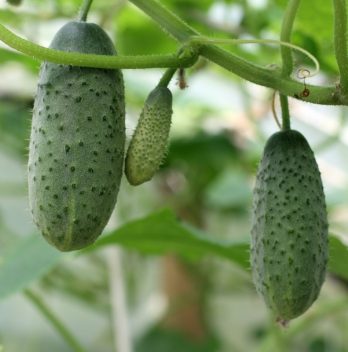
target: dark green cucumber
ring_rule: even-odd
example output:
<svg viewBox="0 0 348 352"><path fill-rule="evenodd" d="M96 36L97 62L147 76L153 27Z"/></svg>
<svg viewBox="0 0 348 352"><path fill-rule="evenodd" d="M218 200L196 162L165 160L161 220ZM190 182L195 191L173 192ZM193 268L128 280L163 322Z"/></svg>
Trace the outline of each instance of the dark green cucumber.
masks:
<svg viewBox="0 0 348 352"><path fill-rule="evenodd" d="M318 297L325 275L328 256L328 226L324 192L319 170L313 153L305 138L298 131L290 130L276 133L270 137L265 147L263 156L258 170L254 192L252 230L252 237L251 260L254 282L257 290L264 298L266 303L279 321L287 321L297 317L306 311Z"/></svg>
<svg viewBox="0 0 348 352"><path fill-rule="evenodd" d="M145 103L142 111L135 131L133 135L126 155L125 168L125 173L130 184L134 185L138 185L151 179L159 168L164 158L167 149L169 133L171 124L172 108L172 95L170 91L167 87L157 86L149 95Z"/></svg>
<svg viewBox="0 0 348 352"><path fill-rule="evenodd" d="M124 83L121 71L67 66L44 62L41 68L37 93L34 106L29 151L28 179L30 208L35 222L48 242L64 252L82 248L94 242L101 233L107 222L115 205L121 179L124 158L125 128ZM73 21L62 27L54 38L50 47L58 50L76 52L112 55L116 54L113 44L104 31L95 24Z"/></svg>

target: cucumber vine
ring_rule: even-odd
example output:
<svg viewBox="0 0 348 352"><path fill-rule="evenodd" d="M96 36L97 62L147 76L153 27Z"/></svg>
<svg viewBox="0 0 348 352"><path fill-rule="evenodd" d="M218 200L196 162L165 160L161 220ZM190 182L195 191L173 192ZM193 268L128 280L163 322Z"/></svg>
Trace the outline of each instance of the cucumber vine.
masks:
<svg viewBox="0 0 348 352"><path fill-rule="evenodd" d="M293 64L289 48L281 44L281 42L290 42L292 27L300 0L291 0L288 4L284 17L280 41L283 65L281 69L272 69L254 64L213 44L214 41L199 45L199 49L178 51L182 54L141 56L127 56L109 57L101 55L82 54L57 51L43 47L19 37L0 24L0 40L16 50L39 59L61 64L66 64L86 67L131 69L158 68L184 68L192 66L197 60L201 56L236 74L242 78L254 83L279 91L281 96L291 97L316 104L333 105L348 105L348 79L347 28L346 24L347 14L344 0L333 0L335 21L334 34L336 57L340 74L340 84L329 86L307 85L309 94L303 94L303 83L290 76ZM187 46L193 38L201 37L199 33L165 7L158 0L128 0L151 18L166 32L177 40L181 46ZM85 0L80 13L80 19L85 19L92 2L91 0ZM284 129L288 125L285 99L281 97L284 119Z"/></svg>

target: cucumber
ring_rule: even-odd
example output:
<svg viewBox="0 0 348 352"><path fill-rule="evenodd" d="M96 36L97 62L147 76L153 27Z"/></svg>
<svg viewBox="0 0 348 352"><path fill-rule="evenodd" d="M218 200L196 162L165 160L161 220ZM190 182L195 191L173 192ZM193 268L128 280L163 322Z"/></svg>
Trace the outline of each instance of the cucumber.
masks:
<svg viewBox="0 0 348 352"><path fill-rule="evenodd" d="M267 305L272 311L278 321L285 322L297 317L306 311L317 298L324 280L328 258L328 226L325 199L320 173L313 152L303 135L294 130L277 132L270 137L265 147L262 159L258 170L254 192L253 207L251 260L253 279L257 290L263 297Z"/></svg>
<svg viewBox="0 0 348 352"><path fill-rule="evenodd" d="M34 221L47 241L63 252L82 248L94 242L106 225L115 205L123 169L125 137L125 110L123 77L120 70L75 67L44 62L41 67L37 92L34 105L29 149L28 178L30 208ZM63 26L54 37L50 47L58 50L75 52L112 55L116 54L113 44L105 32L96 24L74 21Z"/></svg>
<svg viewBox="0 0 348 352"><path fill-rule="evenodd" d="M125 173L129 183L132 185L138 185L150 180L159 168L164 158L167 148L172 116L172 96L171 92L167 87L157 86L149 95L145 103L142 111L135 131L133 135L126 155L125 168Z"/></svg>

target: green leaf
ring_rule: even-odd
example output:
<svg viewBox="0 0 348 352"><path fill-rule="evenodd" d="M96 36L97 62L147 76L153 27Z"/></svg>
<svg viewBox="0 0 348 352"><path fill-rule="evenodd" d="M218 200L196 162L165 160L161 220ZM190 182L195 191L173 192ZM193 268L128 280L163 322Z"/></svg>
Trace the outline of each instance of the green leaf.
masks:
<svg viewBox="0 0 348 352"><path fill-rule="evenodd" d="M230 209L234 208L245 209L251 201L252 193L250 186L244 172L235 168L228 168L221 173L208 187L206 191L206 198L208 205L214 207L222 209Z"/></svg>
<svg viewBox="0 0 348 352"><path fill-rule="evenodd" d="M28 145L28 140L30 129L30 116L29 107L32 103L29 101L21 101L19 97L16 97L14 101L1 101L0 108L0 143L2 148L4 147L12 152L16 152L16 155L24 159ZM0 58L1 56L1 50L0 52Z"/></svg>
<svg viewBox="0 0 348 352"><path fill-rule="evenodd" d="M338 276L345 279L348 279L348 248L337 235L330 234L329 251L329 271Z"/></svg>
<svg viewBox="0 0 348 352"><path fill-rule="evenodd" d="M62 253L54 249L45 242L40 236L36 235L37 236L31 236L20 241L18 245L4 258L2 258L0 265L0 300L27 287L32 282L36 280L49 271L58 261L61 257Z"/></svg>
<svg viewBox="0 0 348 352"><path fill-rule="evenodd" d="M112 244L117 244L147 253L160 253L171 252L182 255L192 257L198 257L207 254L213 254L229 260L234 263L244 268L249 268L249 245L246 243L236 243L219 241L210 236L202 233L188 225L182 223L178 221L170 210L162 210L144 218L128 223L121 227L111 234L104 237L88 250L95 249Z"/></svg>
<svg viewBox="0 0 348 352"><path fill-rule="evenodd" d="M208 335L198 341L193 340L180 331L174 331L160 327L155 327L142 337L137 343L135 347L135 352L174 352L178 351L183 352L211 352L220 351L221 347L219 341L212 336Z"/></svg>
<svg viewBox="0 0 348 352"><path fill-rule="evenodd" d="M212 236L208 235L189 225L178 221L170 210L165 209L140 219L128 223L118 229L112 233L104 237L86 250L87 251L94 250L107 245L116 244L150 254L162 254L168 252L173 252L180 255L195 257L199 257L208 254L215 255L226 259L249 271L249 243L241 243L221 241L216 239ZM336 235L330 234L330 249L329 271L343 278L348 278L348 248Z"/></svg>
<svg viewBox="0 0 348 352"><path fill-rule="evenodd" d="M175 53L178 48L177 43L160 29L157 24L147 17L140 13L134 8L126 8L117 19L117 41L116 45L120 53L124 55L145 55L169 53Z"/></svg>
<svg viewBox="0 0 348 352"><path fill-rule="evenodd" d="M334 58L333 38L333 34L332 30L333 26L333 8L332 1L322 0L317 0L315 1L302 1L299 8L294 25L295 33L299 32L311 39L312 43L316 43L317 52L312 52L319 60L321 68L331 72L335 69L337 72L337 65ZM306 44L302 40L298 41L296 35L293 38L294 44L301 45ZM284 8L288 2L287 0L277 0L276 2ZM303 46L308 50L310 47ZM301 60L303 60L303 56L301 55Z"/></svg>
<svg viewBox="0 0 348 352"><path fill-rule="evenodd" d="M163 171L170 169L177 169L185 173L185 177L188 183L188 189L191 194L200 194L206 190L207 185L215 179L221 172L222 165L228 167L233 167L238 161L239 150L231 139L227 132L213 135L209 134L204 131L198 131L195 135L176 139L171 141L168 154L165 163L162 167Z"/></svg>
<svg viewBox="0 0 348 352"><path fill-rule="evenodd" d="M186 224L179 222L170 210L162 210L145 217L128 223L98 241L94 245L80 252L86 253L108 245L117 244L149 254L161 254L170 252L185 256L196 258L206 254L214 255L224 258L244 269L249 270L249 244L244 242L240 243L220 241ZM57 264L63 254L47 244L40 236L36 235L24 239L5 257L1 258L0 269L0 300L23 289L33 282L41 277ZM348 279L348 247L335 235L330 235L330 252L329 271L340 277Z"/></svg>

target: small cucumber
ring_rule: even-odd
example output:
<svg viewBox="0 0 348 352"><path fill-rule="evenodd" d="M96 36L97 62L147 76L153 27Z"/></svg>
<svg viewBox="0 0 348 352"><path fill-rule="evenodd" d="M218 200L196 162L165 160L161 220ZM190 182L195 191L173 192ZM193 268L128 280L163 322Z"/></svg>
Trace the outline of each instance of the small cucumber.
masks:
<svg viewBox="0 0 348 352"><path fill-rule="evenodd" d="M124 158L125 130L125 110L123 76L120 70L111 70L92 68L75 67L44 62L41 68L37 93L34 106L29 150L28 179L30 208L35 222L48 242L63 251L80 249L94 242L101 233L107 222L115 205L120 183ZM112 55L116 54L113 44L105 32L97 24L73 21L62 27L54 38L50 47L58 50L75 52Z"/></svg>
<svg viewBox="0 0 348 352"><path fill-rule="evenodd" d="M251 260L254 282L257 290L264 298L267 305L273 312L278 320L284 322L297 317L306 311L317 298L324 280L328 257L328 228L325 198L320 173L313 152L303 135L294 130L277 132L270 137L265 147L263 156L258 170L254 192L252 230L252 237Z"/></svg>
<svg viewBox="0 0 348 352"><path fill-rule="evenodd" d="M167 150L168 140L171 123L172 109L172 95L170 91L167 87L157 86L149 95L145 103L142 111L135 131L133 135L126 155L125 168L125 173L128 180L131 185L138 185L150 180L159 168Z"/></svg>

